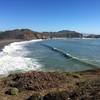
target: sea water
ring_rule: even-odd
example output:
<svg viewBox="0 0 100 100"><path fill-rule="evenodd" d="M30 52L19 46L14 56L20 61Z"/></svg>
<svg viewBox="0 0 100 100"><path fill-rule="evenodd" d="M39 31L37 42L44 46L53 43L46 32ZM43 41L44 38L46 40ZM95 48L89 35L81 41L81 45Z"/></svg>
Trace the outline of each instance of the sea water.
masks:
<svg viewBox="0 0 100 100"><path fill-rule="evenodd" d="M2 52L0 52L0 74L8 74L12 72L20 72L32 70L39 71L77 71L81 71L91 69L99 68L100 66L100 39L67 39L63 38L65 39L61 39L43 40L35 40L19 42L12 43L8 45L3 48Z"/></svg>

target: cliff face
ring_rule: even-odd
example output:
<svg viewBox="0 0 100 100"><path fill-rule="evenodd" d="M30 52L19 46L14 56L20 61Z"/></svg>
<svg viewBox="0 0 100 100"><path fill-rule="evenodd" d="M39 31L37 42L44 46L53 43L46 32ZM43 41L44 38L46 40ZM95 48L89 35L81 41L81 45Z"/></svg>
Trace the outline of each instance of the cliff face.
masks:
<svg viewBox="0 0 100 100"><path fill-rule="evenodd" d="M55 38L59 37L72 38L81 38L83 35L80 33L73 31L69 31L65 30L56 32L38 32L32 31L28 29L18 29L9 31L1 32L0 33L0 39L23 39L27 40L36 39L40 39Z"/></svg>
<svg viewBox="0 0 100 100"><path fill-rule="evenodd" d="M44 37L42 36L46 37L45 36L37 32L32 31L28 29L22 29L18 30L19 29L10 31L1 32L0 35L0 39L23 39L27 40L34 39L39 39Z"/></svg>

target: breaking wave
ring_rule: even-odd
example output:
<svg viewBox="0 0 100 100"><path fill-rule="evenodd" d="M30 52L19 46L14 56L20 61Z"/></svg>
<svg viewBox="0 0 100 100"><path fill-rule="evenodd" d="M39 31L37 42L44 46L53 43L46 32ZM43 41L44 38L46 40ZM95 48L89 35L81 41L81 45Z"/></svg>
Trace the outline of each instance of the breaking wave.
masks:
<svg viewBox="0 0 100 100"><path fill-rule="evenodd" d="M29 41L15 42L10 44L4 47L0 53L0 75L7 75L11 73L11 72L24 71L35 70L39 70L42 66L43 65L39 64L37 59L32 58L28 58L27 55L29 52L25 47L25 45L32 42L33 43L37 42L42 41L41 39L39 40L33 40Z"/></svg>
<svg viewBox="0 0 100 100"><path fill-rule="evenodd" d="M89 66L90 66L90 67L95 69L96 68L100 68L98 66L89 62L87 62L81 59L70 54L65 52L62 50L51 46L46 44L41 44L41 45L50 49L53 51L57 52L66 58L76 62L79 63Z"/></svg>

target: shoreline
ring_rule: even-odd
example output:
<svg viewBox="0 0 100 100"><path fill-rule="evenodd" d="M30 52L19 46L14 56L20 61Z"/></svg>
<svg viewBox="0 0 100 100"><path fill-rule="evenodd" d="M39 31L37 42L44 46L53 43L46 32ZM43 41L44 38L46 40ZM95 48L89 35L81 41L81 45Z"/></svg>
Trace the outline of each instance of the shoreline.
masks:
<svg viewBox="0 0 100 100"><path fill-rule="evenodd" d="M95 99L91 99L91 94L93 94L95 90L95 94L93 95L92 96L92 98L95 98L95 96L100 97L100 95L98 94L100 91L100 87L99 89L100 84L99 79L100 81L100 69L96 69L92 70L88 70L75 72L62 72L58 71L52 72L34 71L28 71L24 73L17 73L11 74L7 76L0 76L0 98L3 100L35 100L33 99L28 99L32 97L35 98L35 97L39 98L41 93L41 98L47 98L42 100L50 100L50 98L55 98L52 100L68 100L68 98L72 98L69 100L81 100L82 96L85 100L93 100ZM26 40L14 39L12 40L4 40L0 41L0 48L2 48L7 45L14 42L22 42ZM18 93L16 95L12 95L9 91L15 88L16 88ZM83 93L83 90L84 91L88 91L89 89L89 94L88 92ZM40 100L41 99L34 99L36 100ZM87 90L87 85L89 88ZM81 91L83 94L80 94ZM96 90L97 88L98 90L98 91ZM66 98L66 99L63 98L67 97ZM33 40L28 40L31 41ZM88 93L89 95L87 96ZM88 86L92 86L90 87ZM92 87L92 89L90 88ZM61 99L58 99L59 98ZM78 99L75 99L76 98Z"/></svg>
<svg viewBox="0 0 100 100"><path fill-rule="evenodd" d="M11 43L18 42L27 42L36 41L40 41L44 39L34 39L30 40L18 39L8 39L6 40L5 38L4 40L0 40L0 49L1 49L7 45Z"/></svg>
<svg viewBox="0 0 100 100"><path fill-rule="evenodd" d="M0 40L0 46L1 52L3 48L7 45L11 43L17 42L20 43L28 43L34 41L32 42L37 41L41 41L42 40L43 42L43 39L35 39L29 40L17 39L9 39L5 40ZM77 72L84 72L87 71L85 72L91 71L92 71L92 70L91 68L90 70L80 71ZM0 77L5 76L9 76L7 75L2 75L1 73ZM97 68L93 69L94 72L96 69ZM25 74L27 72L26 70ZM67 71L66 70L66 72L67 72Z"/></svg>
<svg viewBox="0 0 100 100"><path fill-rule="evenodd" d="M9 59L7 60L8 61L7 64L3 63L6 62L6 57L4 61L4 58L2 57L2 51L6 52L7 51L7 53L9 53L9 47L10 47L10 44L12 46L12 45L16 45L16 44L26 44L31 42L38 42L38 41L42 41L42 39L23 40L23 39L12 39L10 40L8 39L8 40L0 40L0 47L1 47L0 53L1 55L0 56L1 56L1 60L0 61L1 62L1 68L0 69L1 69L0 78L8 76L9 74L11 74L11 73L9 73L6 71L8 69L8 70L12 68L15 68L16 70L17 66L16 66L16 62L18 60L18 62L20 62L20 63L24 63L24 60L26 61L27 59L24 59L24 57L22 58L19 57L17 58L17 57L14 57L12 58L8 56L8 58L7 59ZM6 65L8 66L7 64L9 64L9 63L12 64L12 61L14 62L15 61L15 64L14 65L9 66L10 67L4 70L4 69ZM6 72L5 73L2 71L2 63L4 64L4 68L3 69L4 71ZM28 65L23 64L25 68L26 66L28 66ZM15 48L15 47L11 47L11 50L13 50L13 48ZM37 64L37 68L38 68L38 66L41 66L39 64ZM8 49L6 49L6 46L8 47ZM19 71L20 69L22 70L20 66ZM13 59L15 59L14 61ZM2 58L3 58L3 61ZM21 59L19 60L19 59ZM7 50L8 50L8 51ZM15 51L16 52L16 51ZM4 54L5 55L5 54ZM10 59L11 59L11 60ZM22 61L22 62L21 62ZM34 64L33 65L34 65ZM26 72L26 71L25 72Z"/></svg>
<svg viewBox="0 0 100 100"><path fill-rule="evenodd" d="M26 41L22 39L3 39L5 40L0 40L0 49L4 48L5 46L9 44L15 42L17 42Z"/></svg>

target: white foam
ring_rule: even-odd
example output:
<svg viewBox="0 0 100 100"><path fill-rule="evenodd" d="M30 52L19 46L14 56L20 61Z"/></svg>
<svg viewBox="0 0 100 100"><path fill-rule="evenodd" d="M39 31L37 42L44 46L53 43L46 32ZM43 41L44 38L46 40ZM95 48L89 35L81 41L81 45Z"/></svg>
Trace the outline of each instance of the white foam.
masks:
<svg viewBox="0 0 100 100"><path fill-rule="evenodd" d="M34 43L42 40L30 40L32 41L28 41L16 42L12 43L4 47L4 48L0 54L0 74L7 75L11 72L18 71L18 70L23 71L35 70L39 70L40 69L42 65L38 63L38 60L33 58L30 58L26 57L26 56L28 52L26 48L25 49L25 45L31 42Z"/></svg>
<svg viewBox="0 0 100 100"><path fill-rule="evenodd" d="M38 42L43 40L41 39L37 39L39 40L32 40L28 41L16 42L10 44L4 47L3 51L2 49L3 53L10 54L18 53L18 50L19 52L22 51L25 52L26 50L26 48L24 48L25 45L31 43L33 43ZM22 53L23 52L21 52L21 53ZM20 56L21 56L21 55L20 54Z"/></svg>

